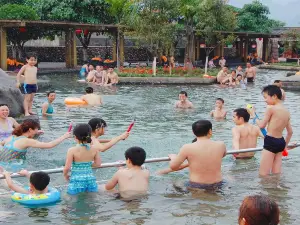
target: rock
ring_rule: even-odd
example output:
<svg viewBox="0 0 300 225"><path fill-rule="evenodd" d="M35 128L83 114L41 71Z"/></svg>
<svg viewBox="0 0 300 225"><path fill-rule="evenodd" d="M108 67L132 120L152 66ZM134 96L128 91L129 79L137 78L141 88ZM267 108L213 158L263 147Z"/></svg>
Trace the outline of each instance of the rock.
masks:
<svg viewBox="0 0 300 225"><path fill-rule="evenodd" d="M299 91L300 89L300 75L294 75L292 76L286 77L281 79L281 80L283 84L283 88L289 90L295 90Z"/></svg>
<svg viewBox="0 0 300 225"><path fill-rule="evenodd" d="M16 82L11 79L1 68L0 70L0 104L6 104L9 106L10 112L10 116L15 117L17 117L24 113L23 102L23 96L19 89L15 87Z"/></svg>
<svg viewBox="0 0 300 225"><path fill-rule="evenodd" d="M295 75L295 72L288 72L286 76L289 77Z"/></svg>

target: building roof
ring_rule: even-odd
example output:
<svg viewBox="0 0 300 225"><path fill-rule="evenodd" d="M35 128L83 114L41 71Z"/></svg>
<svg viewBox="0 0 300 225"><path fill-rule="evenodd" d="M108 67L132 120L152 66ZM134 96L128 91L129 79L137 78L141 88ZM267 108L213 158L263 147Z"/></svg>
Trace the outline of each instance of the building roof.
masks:
<svg viewBox="0 0 300 225"><path fill-rule="evenodd" d="M272 33L274 34L281 35L290 30L298 30L300 33L300 27L283 27L279 28L273 29Z"/></svg>

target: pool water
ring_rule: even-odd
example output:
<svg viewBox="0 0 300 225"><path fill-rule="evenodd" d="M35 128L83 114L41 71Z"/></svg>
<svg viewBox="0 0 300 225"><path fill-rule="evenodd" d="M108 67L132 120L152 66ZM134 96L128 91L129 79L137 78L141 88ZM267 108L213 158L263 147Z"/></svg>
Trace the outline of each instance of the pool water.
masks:
<svg viewBox="0 0 300 225"><path fill-rule="evenodd" d="M257 153L255 159L242 161L235 161L229 156L224 157L222 169L227 183L221 191L215 193L202 191L195 193L188 193L178 190L174 185L180 185L189 178L187 170L164 176L155 176L155 171L167 167L169 163L157 163L147 164L147 168L151 171L149 195L143 199L127 202L116 199L110 195L98 194L84 194L74 197L66 195L66 187L59 187L62 191L62 201L54 206L32 209L13 203L7 195L1 195L0 220L3 224L155 224L217 224L228 225L237 224L239 206L245 196L260 193L269 195L278 202L281 212L281 225L296 225L300 218L299 204L300 190L300 176L297 175L300 169L300 150L295 149L283 162L283 174L279 177L274 176L264 179L258 177L260 153ZM111 138L125 131L133 118L136 118L136 123L128 139L119 143L108 151L101 154L102 162L113 162L124 159L124 151L131 146L141 146L147 151L147 158L156 157L164 157L171 153L177 153L183 144L191 142L194 138L191 128L192 123L200 119L210 119L209 112L214 108L215 98L222 97L225 101L225 105L228 112L226 121L213 121L213 140L223 140L230 151L232 139L231 129L234 125L232 121L232 113L234 109L246 106L249 102L256 106L258 114L262 116L266 106L260 91L262 87L284 76L285 72L260 70L255 84L249 84L247 90L236 88L222 88L217 85L205 86L150 86L121 86L110 88L95 87L95 91L103 96L104 103L103 107L90 109L82 108L73 108L67 112L63 102L66 97L81 97L87 84L76 83L77 75L48 75L53 87L37 94L34 103L37 107L35 111L40 111L40 106L46 99L45 91L53 89L57 92L57 98L53 104L57 113L53 118L41 119L41 126L46 133L38 139L44 141L50 141L66 132L71 121L75 123L85 123L93 117L101 117L109 124L104 138ZM30 170L54 168L63 166L68 148L74 145L73 140L68 140L51 150L29 149L27 156L27 168ZM291 119L294 132L292 140L299 140L300 132L300 114L298 107L300 100L300 92L287 92L285 104L291 112ZM186 90L195 106L195 110L175 110L174 105L180 90ZM110 178L117 168L96 170L97 180L101 183ZM52 174L51 179L52 186L66 185L62 174ZM18 177L19 182L26 184L26 180ZM263 143L260 138L259 147Z"/></svg>

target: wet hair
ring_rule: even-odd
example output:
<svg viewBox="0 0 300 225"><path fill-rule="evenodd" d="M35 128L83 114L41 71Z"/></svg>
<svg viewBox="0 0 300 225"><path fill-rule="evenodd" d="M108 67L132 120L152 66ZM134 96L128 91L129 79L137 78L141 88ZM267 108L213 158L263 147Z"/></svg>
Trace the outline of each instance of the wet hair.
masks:
<svg viewBox="0 0 300 225"><path fill-rule="evenodd" d="M272 97L275 96L279 99L281 100L282 98L282 92L280 88L278 86L274 85L269 85L265 87L264 87L262 91L262 93L265 93Z"/></svg>
<svg viewBox="0 0 300 225"><path fill-rule="evenodd" d="M282 81L280 80L276 80L275 79L274 84L276 83L280 83Z"/></svg>
<svg viewBox="0 0 300 225"><path fill-rule="evenodd" d="M216 101L221 101L224 105L224 100L221 98L217 98Z"/></svg>
<svg viewBox="0 0 300 225"><path fill-rule="evenodd" d="M237 74L237 77L240 77L238 76L242 77L242 75L241 74Z"/></svg>
<svg viewBox="0 0 300 225"><path fill-rule="evenodd" d="M188 96L186 91L182 91L178 94L183 94L187 97Z"/></svg>
<svg viewBox="0 0 300 225"><path fill-rule="evenodd" d="M6 104L0 104L0 107L5 106L9 107L8 106L7 104Z"/></svg>
<svg viewBox="0 0 300 225"><path fill-rule="evenodd" d="M31 119L27 119L23 121L20 125L21 126L16 127L13 131L12 134L17 136L21 136L22 134L27 132L28 130L29 132L29 129L35 130L36 129L40 129L40 124L36 121Z"/></svg>
<svg viewBox="0 0 300 225"><path fill-rule="evenodd" d="M88 87L85 89L86 93L93 93L93 88L92 87Z"/></svg>
<svg viewBox="0 0 300 225"><path fill-rule="evenodd" d="M74 129L73 131L73 135L82 143L91 143L91 135L92 129L90 125L88 124L77 124Z"/></svg>
<svg viewBox="0 0 300 225"><path fill-rule="evenodd" d="M197 140L197 138L194 138L192 141L192 143L196 142Z"/></svg>
<svg viewBox="0 0 300 225"><path fill-rule="evenodd" d="M27 53L26 55L26 59L29 60L31 58L35 58L36 60L36 55L35 55L32 53Z"/></svg>
<svg viewBox="0 0 300 225"><path fill-rule="evenodd" d="M128 149L127 149L125 153L125 158L127 159L125 160L130 159L131 163L136 166L141 166L145 161L146 157L146 153L144 149L139 147L132 147Z"/></svg>
<svg viewBox="0 0 300 225"><path fill-rule="evenodd" d="M231 74L232 72L236 73L236 71L235 70L231 70Z"/></svg>
<svg viewBox="0 0 300 225"><path fill-rule="evenodd" d="M89 121L88 123L92 129L93 133L96 129L107 127L107 126L106 122L102 119L98 118L94 118L90 120Z"/></svg>
<svg viewBox="0 0 300 225"><path fill-rule="evenodd" d="M50 177L47 173L40 171L38 172L33 172L30 176L30 182L34 187L36 190L41 191L45 190L45 188L49 185L50 181Z"/></svg>
<svg viewBox="0 0 300 225"><path fill-rule="evenodd" d="M270 199L269 197L261 195L255 195L253 196L247 196L243 201L241 206L240 206L238 222L240 222L243 218L246 220L246 224L249 225L278 225L279 223L279 217L280 211L276 202Z"/></svg>
<svg viewBox="0 0 300 225"><path fill-rule="evenodd" d="M248 122L250 118L250 115L248 111L244 108L237 108L239 109L235 109L234 112L235 112L237 117L240 118L242 117L246 123L247 122Z"/></svg>
<svg viewBox="0 0 300 225"><path fill-rule="evenodd" d="M192 128L193 132L196 137L200 137L208 135L209 131L212 130L212 123L210 121L206 120L199 120L197 121L192 124Z"/></svg>
<svg viewBox="0 0 300 225"><path fill-rule="evenodd" d="M51 96L50 95L50 94L55 93L57 92L54 91L50 91L47 93L47 97Z"/></svg>

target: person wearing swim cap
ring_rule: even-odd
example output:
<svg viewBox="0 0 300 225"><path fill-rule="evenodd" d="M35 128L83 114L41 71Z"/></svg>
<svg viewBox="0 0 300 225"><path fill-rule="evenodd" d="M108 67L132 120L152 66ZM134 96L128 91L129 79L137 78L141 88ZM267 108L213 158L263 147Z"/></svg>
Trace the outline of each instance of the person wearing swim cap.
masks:
<svg viewBox="0 0 300 225"><path fill-rule="evenodd" d="M42 112L42 116L49 116L53 115L54 111L53 105L52 104L56 97L56 95L55 91L51 91L47 93L47 97L48 101L43 103L41 111Z"/></svg>

